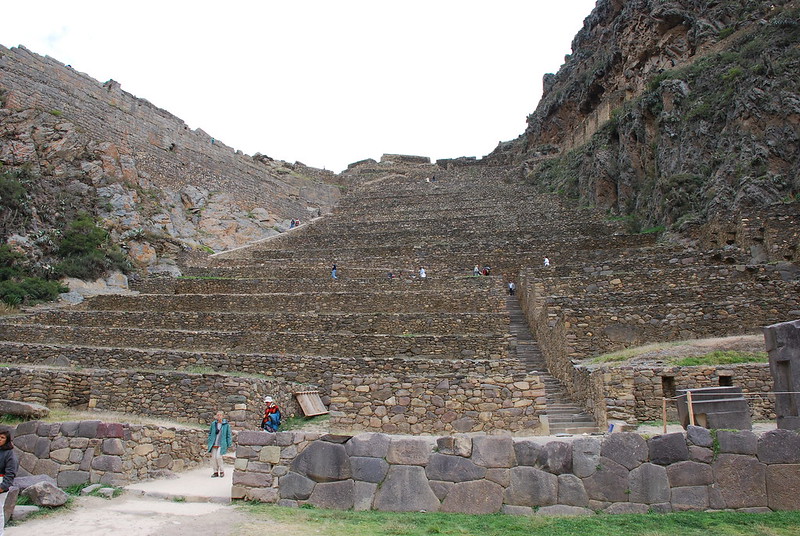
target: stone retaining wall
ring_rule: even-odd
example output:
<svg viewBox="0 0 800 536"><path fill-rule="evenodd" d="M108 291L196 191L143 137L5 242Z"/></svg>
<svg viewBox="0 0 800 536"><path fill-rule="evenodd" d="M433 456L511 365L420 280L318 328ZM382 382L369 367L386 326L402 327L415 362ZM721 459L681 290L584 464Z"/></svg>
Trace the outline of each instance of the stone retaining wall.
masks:
<svg viewBox="0 0 800 536"><path fill-rule="evenodd" d="M264 396L270 394L283 409L286 417L302 414L292 392L305 390L305 386L282 381L211 374L196 374L162 371L98 370L82 371L58 369L19 367L0 367L0 391L5 392L6 398L50 406L64 406L74 408L103 410L165 418L188 423L209 423L217 411L223 410L234 428L256 429L261 423Z"/></svg>
<svg viewBox="0 0 800 536"><path fill-rule="evenodd" d="M502 430L535 433L540 427L539 417L546 409L544 384L540 376L467 376L456 374L433 376L414 375L398 376L372 374L367 376L335 375L332 380L330 399L333 425L350 430L366 430L399 433L424 434Z"/></svg>
<svg viewBox="0 0 800 536"><path fill-rule="evenodd" d="M603 438L583 437L568 441L539 442L534 439L479 435L437 437L409 437L367 433L355 436L321 436L317 434L240 432L232 493L233 498L275 503L285 506L311 505L322 508L395 511L458 512L473 514L507 513L524 515L547 514L636 513L728 509L750 512L800 509L797 487L800 483L800 436L794 431L776 430L758 436L750 432L714 431L692 426L687 434L675 433L648 438L632 433L617 433Z"/></svg>
<svg viewBox="0 0 800 536"><path fill-rule="evenodd" d="M77 347L37 344L23 344L0 341L0 353L4 362L31 365L40 365L67 360L71 365L92 368L192 370L199 368L203 370L264 375L274 382L295 382L328 385L333 374L346 374L361 376L373 374L377 371L385 371L399 374L418 373L432 376L454 374L501 375L518 374L522 372L522 365L514 360L504 360L401 358L325 357L290 354L241 354L221 352L204 352L154 349L142 350L126 348Z"/></svg>
<svg viewBox="0 0 800 536"><path fill-rule="evenodd" d="M238 353L302 353L311 356L337 355L351 357L365 356L372 357L390 356L450 359L470 358L503 360L508 358L509 334L434 335L408 334L398 335L378 334L326 333L317 331L309 333L268 332L255 329L234 331L204 331L174 330L72 326L0 325L0 340L51 344L126 347L212 351L227 350Z"/></svg>
<svg viewBox="0 0 800 536"><path fill-rule="evenodd" d="M773 382L768 363L749 363L720 366L662 367L656 366L630 366L589 368L577 367L576 376L583 376L580 381L583 389L588 392L592 400L590 407L600 408L604 418L598 424L605 426L607 420L620 420L634 424L650 421L660 421L662 417L662 397L673 398L677 390L733 385L741 388L751 410L753 420L772 420L776 418ZM671 400L667 404L669 420L677 419L676 403ZM673 391L664 393L665 386Z"/></svg>
<svg viewBox="0 0 800 536"><path fill-rule="evenodd" d="M137 425L88 421L56 423L29 421L18 425L13 433L14 443L19 452L21 474L26 472L35 475L43 474L54 478L61 488L91 482L99 482L118 486L153 477L163 470L180 471L198 464L207 459L206 430L173 428L154 425Z"/></svg>

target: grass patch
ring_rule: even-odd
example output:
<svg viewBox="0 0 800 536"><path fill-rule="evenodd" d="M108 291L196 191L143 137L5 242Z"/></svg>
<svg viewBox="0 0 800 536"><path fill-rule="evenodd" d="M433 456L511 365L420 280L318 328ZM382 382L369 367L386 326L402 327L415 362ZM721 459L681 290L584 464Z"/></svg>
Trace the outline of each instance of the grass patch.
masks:
<svg viewBox="0 0 800 536"><path fill-rule="evenodd" d="M594 357L590 360L590 364L598 364L625 361L642 354L680 345L685 343L685 341L657 343L644 346L624 349Z"/></svg>
<svg viewBox="0 0 800 536"><path fill-rule="evenodd" d="M722 365L744 363L749 363L768 362L768 356L766 352L751 353L735 351L727 351L717 350L700 356L683 358L675 360L674 364L680 366Z"/></svg>
<svg viewBox="0 0 800 536"><path fill-rule="evenodd" d="M575 518L564 517L510 516L497 514L480 516L463 514L364 512L322 510L310 508L293 509L259 504L246 503L240 507L255 516L309 529L307 533L317 533L332 536L362 536L387 535L427 536L433 534L451 535L510 536L571 536L579 534L583 536L670 536L678 534L685 536L729 535L734 536L772 535L777 536L800 534L800 512L778 512L767 514L748 514L733 512L624 515L603 515Z"/></svg>
<svg viewBox="0 0 800 536"><path fill-rule="evenodd" d="M299 416L284 418L280 424L279 431L298 430L310 424L313 424L317 425L329 422L330 418L329 414L310 417Z"/></svg>

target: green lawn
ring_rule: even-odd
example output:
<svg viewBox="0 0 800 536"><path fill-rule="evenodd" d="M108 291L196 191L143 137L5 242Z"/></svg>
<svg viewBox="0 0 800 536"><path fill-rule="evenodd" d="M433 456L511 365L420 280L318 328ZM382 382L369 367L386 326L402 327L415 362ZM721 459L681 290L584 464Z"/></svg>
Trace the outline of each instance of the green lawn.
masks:
<svg viewBox="0 0 800 536"><path fill-rule="evenodd" d="M320 510L309 508L293 509L261 504L245 504L241 507L256 517L308 528L308 534L324 534L328 536L365 536L386 535L421 536L426 535L495 536L565 536L569 535L592 536L714 536L718 535L767 536L800 535L800 512L778 512L767 514L749 514L732 512L631 515L599 515L587 517L527 517L500 515L473 516L460 514L363 512Z"/></svg>

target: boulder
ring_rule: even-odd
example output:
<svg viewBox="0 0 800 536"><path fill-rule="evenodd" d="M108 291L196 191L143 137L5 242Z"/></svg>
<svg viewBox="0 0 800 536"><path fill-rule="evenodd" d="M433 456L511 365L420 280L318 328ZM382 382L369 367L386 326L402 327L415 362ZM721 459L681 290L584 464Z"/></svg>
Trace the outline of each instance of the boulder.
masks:
<svg viewBox="0 0 800 536"><path fill-rule="evenodd" d="M589 503L589 498L584 486L582 480L573 474L563 474L558 476L558 497L557 501L559 505L565 505L579 507L587 507Z"/></svg>
<svg viewBox="0 0 800 536"><path fill-rule="evenodd" d="M467 482L461 482L454 485L450 490L442 504L441 510L447 512L453 512L471 514L489 514L499 512L503 503L503 488L497 484L484 480L474 480Z"/></svg>
<svg viewBox="0 0 800 536"><path fill-rule="evenodd" d="M683 433L674 433L661 435L650 438L647 442L649 449L649 458L652 463L660 465L667 465L689 459L689 450Z"/></svg>
<svg viewBox="0 0 800 536"><path fill-rule="evenodd" d="M633 469L648 460L649 451L647 443L639 434L628 432L612 434L602 442L600 456L628 469Z"/></svg>
<svg viewBox="0 0 800 536"><path fill-rule="evenodd" d="M629 475L629 485L628 489L630 490L629 500L635 503L652 504L669 502L670 498L670 487L667 475L667 471L665 467L649 463L645 463L631 471Z"/></svg>
<svg viewBox="0 0 800 536"><path fill-rule="evenodd" d="M350 457L353 480L375 483L381 483L386 476L389 465L383 458L362 457L356 457Z"/></svg>
<svg viewBox="0 0 800 536"><path fill-rule="evenodd" d="M327 442L317 441L312 443L295 458L291 465L292 470L309 478L316 482L329 482L352 479L352 473L350 461L343 445Z"/></svg>
<svg viewBox="0 0 800 536"><path fill-rule="evenodd" d="M573 447L571 443L560 441L553 441L546 444L542 447L537 460L537 466L550 473L557 475L568 473L572 473L573 467Z"/></svg>
<svg viewBox="0 0 800 536"><path fill-rule="evenodd" d="M345 446L347 454L351 456L364 456L382 458L386 457L388 451L390 440L389 436L385 434L373 433L362 433L353 437L347 442Z"/></svg>
<svg viewBox="0 0 800 536"><path fill-rule="evenodd" d="M305 500L309 498L315 486L315 482L304 476L294 472L291 472L279 478L279 482L280 496L282 499Z"/></svg>
<svg viewBox="0 0 800 536"><path fill-rule="evenodd" d="M38 512L41 510L39 507L32 505L15 505L11 517L12 520L17 521L21 521Z"/></svg>
<svg viewBox="0 0 800 536"><path fill-rule="evenodd" d="M392 465L389 470L387 477L376 493L374 504L375 509L386 511L438 511L440 507L439 501L429 484L423 468L418 466Z"/></svg>
<svg viewBox="0 0 800 536"><path fill-rule="evenodd" d="M427 464L433 450L433 441L426 438L411 438L401 437L392 439L389 445L386 459L390 464L405 465L416 465L423 466Z"/></svg>
<svg viewBox="0 0 800 536"><path fill-rule="evenodd" d="M320 508L343 510L348 510L354 508L354 482L351 480L319 483L315 487L308 500L308 503Z"/></svg>
<svg viewBox="0 0 800 536"><path fill-rule="evenodd" d="M527 466L519 466L511 469L511 483L505 492L505 503L520 506L543 506L556 504L558 496L558 476Z"/></svg>
<svg viewBox="0 0 800 536"><path fill-rule="evenodd" d="M542 446L534 441L528 440L524 440L520 441L514 442L514 448L517 464L521 466L535 466L539 457Z"/></svg>
<svg viewBox="0 0 800 536"><path fill-rule="evenodd" d="M674 487L671 491L671 503L674 511L686 511L690 510L701 511L706 510L709 506L709 501L708 486L688 486L684 487Z"/></svg>
<svg viewBox="0 0 800 536"><path fill-rule="evenodd" d="M56 507L64 505L68 499L68 495L50 482L43 481L34 484L26 488L22 493L22 495L29 498L35 506Z"/></svg>
<svg viewBox="0 0 800 536"><path fill-rule="evenodd" d="M758 441L757 450L758 459L763 463L772 464L795 464L800 463L800 434L793 430L777 429L763 434Z"/></svg>
<svg viewBox="0 0 800 536"><path fill-rule="evenodd" d="M28 419L39 419L48 416L50 411L47 407L39 404L16 401L4 399L0 399L0 414L12 415Z"/></svg>
<svg viewBox="0 0 800 536"><path fill-rule="evenodd" d="M367 511L372 509L372 503L374 499L378 484L369 482L356 481L354 485L354 502L353 509L357 511Z"/></svg>
<svg viewBox="0 0 800 536"><path fill-rule="evenodd" d="M594 438L578 438L572 442L572 473L578 477L583 478L590 476L596 471L600 458L601 446L601 442Z"/></svg>
<svg viewBox="0 0 800 536"><path fill-rule="evenodd" d="M694 446L710 448L713 444L713 438L710 431L706 428L692 425L687 426L687 440Z"/></svg>
<svg viewBox="0 0 800 536"><path fill-rule="evenodd" d="M22 476L18 476L14 479L13 486L17 488L22 491L28 487L35 484L39 482L48 482L55 486L57 484L56 479L44 474L40 474L38 475Z"/></svg>
<svg viewBox="0 0 800 536"><path fill-rule="evenodd" d="M800 470L800 465L796 464L787 465L781 464L767 465L766 472L766 487L768 499L768 506L773 510L796 510L800 509Z"/></svg>
<svg viewBox="0 0 800 536"><path fill-rule="evenodd" d="M493 436L477 436L473 438L473 446L471 459L477 465L489 468L509 468L514 466L516 459L513 441L511 436L491 435Z"/></svg>
<svg viewBox="0 0 800 536"><path fill-rule="evenodd" d="M672 464L666 468L669 483L671 487L702 486L711 484L713 481L713 473L710 465L691 461L684 461L678 463Z"/></svg>
<svg viewBox="0 0 800 536"><path fill-rule="evenodd" d="M749 456L732 454L721 454L712 466L715 484L715 488L720 494L726 508L737 508L758 507L767 505L766 488L766 466Z"/></svg>
<svg viewBox="0 0 800 536"><path fill-rule="evenodd" d="M481 479L485 476L487 469L476 465L469 459L458 456L440 454L436 453L431 456L426 469L426 474L429 480L437 480L455 482L462 482Z"/></svg>
<svg viewBox="0 0 800 536"><path fill-rule="evenodd" d="M583 479L584 486L590 499L598 501L619 502L628 502L628 497L625 492L628 488L628 480L629 472L627 468L608 458L601 457L599 467L595 473L587 478ZM613 434L612 436L624 434Z"/></svg>
<svg viewBox="0 0 800 536"><path fill-rule="evenodd" d="M758 438L753 432L749 431L717 430L716 433L720 453L736 454L755 455L757 452Z"/></svg>

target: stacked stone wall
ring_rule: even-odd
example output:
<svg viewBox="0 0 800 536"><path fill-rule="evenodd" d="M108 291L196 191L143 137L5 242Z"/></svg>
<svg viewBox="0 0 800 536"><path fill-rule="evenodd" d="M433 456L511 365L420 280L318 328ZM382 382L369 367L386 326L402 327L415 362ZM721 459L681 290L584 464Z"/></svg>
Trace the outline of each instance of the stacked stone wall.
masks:
<svg viewBox="0 0 800 536"><path fill-rule="evenodd" d="M368 376L335 375L332 379L330 398L333 425L344 429L378 431L389 433L427 434L502 430L533 433L540 428L539 416L545 412L545 398L544 383L539 376L518 375L514 376L467 376L460 374L430 376L418 374L399 376L373 374Z"/></svg>
<svg viewBox="0 0 800 536"><path fill-rule="evenodd" d="M794 483L800 476L800 436L794 431L776 430L759 436L750 432L710 431L692 426L686 435L680 432L647 438L631 433L612 434L604 438L584 437L569 441L544 441L506 436L462 435L443 437L409 437L367 433L355 436L321 436L317 434L240 432L231 496L288 506L311 505L322 508L399 511L456 512L475 514L503 513L532 515L536 508L539 514L636 513L732 509L747 512L800 509Z"/></svg>
<svg viewBox="0 0 800 536"><path fill-rule="evenodd" d="M0 350L6 362L30 365L39 365L67 359L71 365L92 368L192 370L197 368L223 372L233 371L246 374L259 374L275 382L285 381L306 384L320 384L323 389L333 374L348 374L356 376L370 375L378 371L405 374L417 372L432 376L453 374L502 375L519 374L522 366L514 361L465 359L443 360L438 359L334 357L323 357L307 355L296 355L238 354L218 352L203 352L152 350L140 350L128 348L71 347L52 345L6 343L0 342Z"/></svg>
<svg viewBox="0 0 800 536"><path fill-rule="evenodd" d="M117 486L153 477L163 470L179 471L196 465L207 458L206 430L175 428L154 425L108 423L94 420L54 423L30 421L18 425L13 433L14 443L19 452L19 460L22 471L35 475L49 475L62 488L85 483L103 483Z"/></svg>
<svg viewBox="0 0 800 536"><path fill-rule="evenodd" d="M503 360L508 359L508 334L437 335L406 334L396 335L378 334L266 332L258 330L220 331L207 331L69 326L44 326L35 325L0 325L0 340L13 340L36 343L53 343L65 345L113 346L204 351L226 349L238 353L302 353L315 356L338 355L346 357L375 356L425 357L444 359L458 359L466 357Z"/></svg>
<svg viewBox="0 0 800 536"><path fill-rule="evenodd" d="M6 398L45 405L111 411L163 418L190 423L210 422L217 411L224 411L234 428L257 428L261 423L264 396L272 395L283 409L286 416L303 414L292 393L308 389L302 385L281 381L210 374L196 374L162 371L102 370L81 371L60 369L18 367L0 367L0 390L6 393Z"/></svg>

